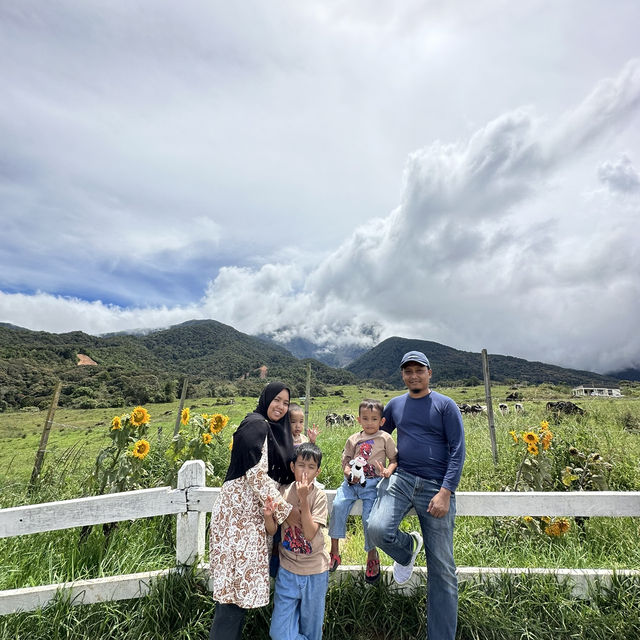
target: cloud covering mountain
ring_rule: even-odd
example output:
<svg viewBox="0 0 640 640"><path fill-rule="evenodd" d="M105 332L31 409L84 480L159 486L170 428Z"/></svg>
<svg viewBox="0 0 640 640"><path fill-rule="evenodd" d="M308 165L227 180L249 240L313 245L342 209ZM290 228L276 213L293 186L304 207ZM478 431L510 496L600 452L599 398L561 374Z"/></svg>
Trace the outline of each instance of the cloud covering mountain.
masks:
<svg viewBox="0 0 640 640"><path fill-rule="evenodd" d="M298 337L329 349L351 345L370 347L391 334L430 340L469 350L507 354L600 372L640 366L640 257L640 108L640 64L621 21L617 54L594 60L606 36L595 37L593 61L584 54L582 40L594 30L601 10L590 4L575 24L568 8L557 8L562 31L529 36L528 20L547 25L543 5L532 1L510 10L493 2L488 10L420 9L419 2L392 10L362 2L347 11L332 3L311 3L304 9L285 3L271 14L257 2L255 24L238 7L223 14L201 3L198 15L178 12L164 3L150 26L142 3L118 11L60 3L53 9L3 7L3 50L24 59L19 67L0 62L9 97L0 108L0 130L7 150L0 166L0 194L4 231L1 243L0 320L34 329L96 333L172 325L193 318L212 318L252 334L266 333L284 342ZM627 22L639 11L623 2ZM512 61L497 34L512 43ZM135 25L149 25L137 41ZM561 59L568 69L554 70Z"/></svg>

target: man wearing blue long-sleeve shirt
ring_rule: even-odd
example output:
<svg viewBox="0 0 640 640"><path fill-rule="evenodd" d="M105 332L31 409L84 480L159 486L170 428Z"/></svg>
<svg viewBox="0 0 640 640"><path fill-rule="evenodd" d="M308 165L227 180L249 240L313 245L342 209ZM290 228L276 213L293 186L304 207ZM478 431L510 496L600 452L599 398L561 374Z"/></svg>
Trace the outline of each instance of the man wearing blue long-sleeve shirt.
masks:
<svg viewBox="0 0 640 640"><path fill-rule="evenodd" d="M432 373L429 361L423 352L411 351L403 356L400 367L408 392L389 401L384 412L385 422L382 428L390 433L397 428L398 466L396 473L379 484L378 497L368 518L368 531L372 542L394 559L393 577L400 585L410 579L416 558L424 543L427 566L427 639L432 640L454 640L457 626L458 590L453 553L453 534L455 515L455 491L459 482L465 457L464 429L460 411L453 400L428 388ZM414 531L409 534L399 530L400 523L412 507L416 510L423 534Z"/></svg>

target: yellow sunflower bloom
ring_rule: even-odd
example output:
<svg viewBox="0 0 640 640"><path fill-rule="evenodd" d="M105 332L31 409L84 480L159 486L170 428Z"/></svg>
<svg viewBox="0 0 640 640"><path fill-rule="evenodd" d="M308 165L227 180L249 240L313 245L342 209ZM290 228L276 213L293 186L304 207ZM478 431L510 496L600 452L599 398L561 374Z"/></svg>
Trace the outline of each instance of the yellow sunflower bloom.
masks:
<svg viewBox="0 0 640 640"><path fill-rule="evenodd" d="M183 425L187 425L189 421L190 417L190 411L189 407L187 407L182 410L181 415L181 424Z"/></svg>
<svg viewBox="0 0 640 640"><path fill-rule="evenodd" d="M150 445L147 440L141 439L135 443L132 454L135 457L142 460L147 456L150 450Z"/></svg>
<svg viewBox="0 0 640 640"><path fill-rule="evenodd" d="M202 440L204 444L210 444L212 440L212 435L209 433L203 433L202 436Z"/></svg>
<svg viewBox="0 0 640 640"><path fill-rule="evenodd" d="M111 426L112 430L118 430L122 429L122 425L120 416L116 416L112 419Z"/></svg>
<svg viewBox="0 0 640 640"><path fill-rule="evenodd" d="M554 523L549 525L544 529L545 534L551 537L557 537L561 535L560 529L558 525L558 523Z"/></svg>
<svg viewBox="0 0 640 640"><path fill-rule="evenodd" d="M227 424L229 420L228 416L223 415L219 413L216 413L211 416L210 422L210 426L209 426L211 433L215 434L220 433Z"/></svg>
<svg viewBox="0 0 640 640"><path fill-rule="evenodd" d="M559 530L560 534L561 535L565 534L570 528L570 523L568 519L564 518L559 518L556 523Z"/></svg>
<svg viewBox="0 0 640 640"><path fill-rule="evenodd" d="M541 521L547 524L548 524L551 522L551 518L547 516L543 516L539 519L541 519Z"/></svg>
<svg viewBox="0 0 640 640"><path fill-rule="evenodd" d="M549 422L545 420L543 420L540 424L540 429L543 431L545 431L549 429Z"/></svg>
<svg viewBox="0 0 640 640"><path fill-rule="evenodd" d="M523 519L525 523L532 523L533 521L533 517L531 516L524 516Z"/></svg>
<svg viewBox="0 0 640 640"><path fill-rule="evenodd" d="M535 456L537 456L539 452L538 446L537 445L532 443L533 444L529 444L527 448L528 452Z"/></svg>
<svg viewBox="0 0 640 640"><path fill-rule="evenodd" d="M532 431L528 431L530 432L524 432L522 435L523 440L529 445L534 444L534 445L538 443L539 441L539 436L535 433Z"/></svg>
<svg viewBox="0 0 640 640"><path fill-rule="evenodd" d="M512 436L512 437L515 443L518 443L518 437L515 431L513 430L508 433Z"/></svg>
<svg viewBox="0 0 640 640"><path fill-rule="evenodd" d="M545 431L542 436L541 440L543 449L548 450L550 446L551 442L553 438L553 435L551 431Z"/></svg>
<svg viewBox="0 0 640 640"><path fill-rule="evenodd" d="M146 424L150 421L150 416L148 412L144 407L138 406L132 412L130 418L131 421L134 426L140 426Z"/></svg>

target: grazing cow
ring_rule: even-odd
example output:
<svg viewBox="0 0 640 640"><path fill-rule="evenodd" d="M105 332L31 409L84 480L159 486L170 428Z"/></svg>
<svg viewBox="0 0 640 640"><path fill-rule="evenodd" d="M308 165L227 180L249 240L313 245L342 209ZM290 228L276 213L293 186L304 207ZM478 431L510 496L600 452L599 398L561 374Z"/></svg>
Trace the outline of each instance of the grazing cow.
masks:
<svg viewBox="0 0 640 640"><path fill-rule="evenodd" d="M337 415L339 414L333 413L328 413L325 419L325 423L326 427L328 427L337 426L340 422L340 416Z"/></svg>
<svg viewBox="0 0 640 640"><path fill-rule="evenodd" d="M586 412L582 408L569 401L559 401L555 402L549 401L546 406L547 410L554 412L559 415L561 413L570 414L568 415L575 414L582 415Z"/></svg>
<svg viewBox="0 0 640 640"><path fill-rule="evenodd" d="M524 410L524 408L522 404L520 403L515 403L514 405L514 409L516 413L522 413Z"/></svg>
<svg viewBox="0 0 640 640"><path fill-rule="evenodd" d="M343 414L342 417L342 421L345 426L351 426L355 423L356 419L354 415L348 414Z"/></svg>
<svg viewBox="0 0 640 640"><path fill-rule="evenodd" d="M466 403L461 403L463 404L458 405L459 410L464 414L469 414L476 415L481 413L486 412L487 409L485 405L476 404L470 405Z"/></svg>
<svg viewBox="0 0 640 640"><path fill-rule="evenodd" d="M500 412L504 415L506 415L509 411L508 405L504 403L500 403L498 406Z"/></svg>

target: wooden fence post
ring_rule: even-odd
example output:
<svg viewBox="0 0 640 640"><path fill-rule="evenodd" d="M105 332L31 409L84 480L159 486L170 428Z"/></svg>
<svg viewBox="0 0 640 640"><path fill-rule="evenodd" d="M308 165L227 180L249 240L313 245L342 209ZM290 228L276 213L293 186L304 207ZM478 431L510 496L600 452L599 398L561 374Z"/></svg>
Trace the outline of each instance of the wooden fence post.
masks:
<svg viewBox="0 0 640 640"><path fill-rule="evenodd" d="M190 566L198 563L200 559L204 557L205 543L206 512L189 511L188 494L187 495L187 512L177 514L176 543L176 562L178 566ZM205 486L205 466L203 460L191 460L184 463L178 474L178 489L186 491L191 488Z"/></svg>
<svg viewBox="0 0 640 640"><path fill-rule="evenodd" d="M58 380L44 426L38 451L37 452L33 470L30 481L30 487L34 485L38 478L40 473L46 451L47 444L59 398L61 392L62 382Z"/></svg>
<svg viewBox="0 0 640 640"><path fill-rule="evenodd" d="M183 382L183 386L179 403L177 415L173 435L176 436L179 432L181 420L181 416L187 391L188 380L186 375Z"/></svg>
<svg viewBox="0 0 640 640"><path fill-rule="evenodd" d="M311 369L311 363L308 361L307 366L306 387L305 394L304 419L305 429L305 436L308 430L308 426L310 399L310 391Z"/></svg>
<svg viewBox="0 0 640 640"><path fill-rule="evenodd" d="M483 373L485 389L485 395L487 406L487 410L489 429L491 444L494 465L498 465L498 458L494 418L491 393L489 368L487 350L482 348L482 355Z"/></svg>

